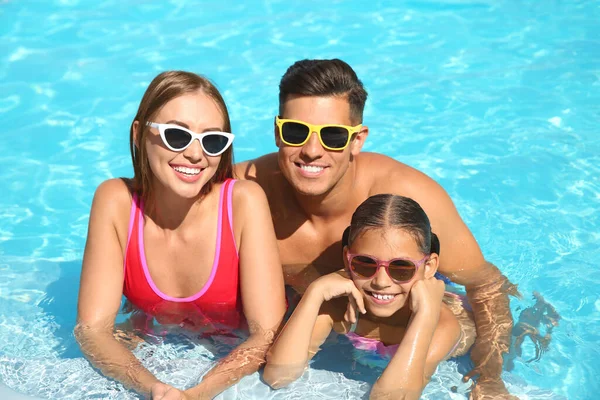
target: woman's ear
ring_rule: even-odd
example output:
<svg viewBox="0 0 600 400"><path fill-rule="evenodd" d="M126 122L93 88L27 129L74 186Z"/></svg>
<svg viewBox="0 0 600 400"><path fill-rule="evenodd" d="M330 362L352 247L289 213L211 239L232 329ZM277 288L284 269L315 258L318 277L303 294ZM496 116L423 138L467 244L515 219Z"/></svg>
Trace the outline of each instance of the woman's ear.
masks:
<svg viewBox="0 0 600 400"><path fill-rule="evenodd" d="M137 149L139 150L138 138L139 136L139 130L140 126L139 121L135 120L132 125L133 141L136 148Z"/></svg>
<svg viewBox="0 0 600 400"><path fill-rule="evenodd" d="M433 277L437 271L439 264L439 255L436 253L431 253L428 260L425 262L424 267L425 267L424 272L424 279L429 279Z"/></svg>

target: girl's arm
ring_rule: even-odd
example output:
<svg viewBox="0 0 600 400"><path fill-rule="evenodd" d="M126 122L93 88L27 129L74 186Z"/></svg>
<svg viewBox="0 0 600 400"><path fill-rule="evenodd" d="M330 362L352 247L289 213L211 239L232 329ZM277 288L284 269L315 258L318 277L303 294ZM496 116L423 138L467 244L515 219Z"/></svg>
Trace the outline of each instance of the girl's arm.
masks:
<svg viewBox="0 0 600 400"><path fill-rule="evenodd" d="M278 331L286 309L283 274L278 252L276 239L266 196L258 184L248 181L238 181L234 184L233 198L234 230L240 221L241 231L239 243L241 296L245 316L249 326L250 337L236 348L205 375L201 383L195 387L187 390L186 394L193 398L204 399L212 398L245 376L256 372L265 361L266 353Z"/></svg>
<svg viewBox="0 0 600 400"><path fill-rule="evenodd" d="M441 301L444 291L444 283L434 278L418 281L412 288L410 294L411 307L413 314L399 347L381 376L374 385L371 392L371 399L419 399L423 390L440 361L444 359L458 338L459 332L458 322L445 312L440 312L442 306Z"/></svg>
<svg viewBox="0 0 600 400"><path fill-rule="evenodd" d="M340 307L335 302L323 303L332 299L344 296L351 298L350 304L356 304L361 311L365 312L361 294L357 290L352 281L334 273L322 277L313 282L308 288L269 353L267 364L264 371L263 378L272 388L277 389L287 385L300 377L304 371L308 361L314 356L331 331L334 323L342 321L344 304ZM349 307L350 321L355 322L353 307Z"/></svg>
<svg viewBox="0 0 600 400"><path fill-rule="evenodd" d="M113 334L114 322L121 303L123 282L123 258L124 250L119 239L118 221L129 217L129 212L125 216L122 211L131 206L131 199L127 189L121 180L114 179L102 183L96 191L91 209L86 245L84 254L79 293L77 322L74 333L83 353L89 361L105 375L144 395L150 395L153 385L160 383L149 371L145 369L132 352L116 340ZM122 235L128 233L120 231Z"/></svg>

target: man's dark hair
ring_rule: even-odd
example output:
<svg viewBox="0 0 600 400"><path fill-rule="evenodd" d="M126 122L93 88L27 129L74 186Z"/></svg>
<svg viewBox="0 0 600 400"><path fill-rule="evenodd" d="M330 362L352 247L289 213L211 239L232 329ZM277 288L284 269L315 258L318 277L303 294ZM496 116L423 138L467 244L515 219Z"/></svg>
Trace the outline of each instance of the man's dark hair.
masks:
<svg viewBox="0 0 600 400"><path fill-rule="evenodd" d="M279 87L279 114L282 115L284 105L290 95L313 96L346 96L350 106L350 114L354 124L362 123L363 111L367 97L367 93L353 69L345 62L339 59L323 60L314 60L307 59L298 61L288 68L281 80Z"/></svg>

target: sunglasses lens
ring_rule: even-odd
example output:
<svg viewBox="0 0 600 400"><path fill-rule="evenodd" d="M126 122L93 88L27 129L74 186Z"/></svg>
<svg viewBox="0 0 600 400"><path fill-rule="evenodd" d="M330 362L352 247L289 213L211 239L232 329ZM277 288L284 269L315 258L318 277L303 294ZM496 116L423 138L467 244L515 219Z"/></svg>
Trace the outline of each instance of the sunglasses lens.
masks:
<svg viewBox="0 0 600 400"><path fill-rule="evenodd" d="M168 145L174 149L179 150L185 148L190 142L192 137L189 133L183 130L176 128L167 128L164 132L165 141L166 141Z"/></svg>
<svg viewBox="0 0 600 400"><path fill-rule="evenodd" d="M321 130L321 138L324 144L328 147L335 149L341 149L345 147L348 141L349 132L346 128L330 126L331 127L323 127Z"/></svg>
<svg viewBox="0 0 600 400"><path fill-rule="evenodd" d="M416 266L411 261L407 260L403 260L399 259L391 262L389 266L389 273L391 278L397 281L402 282L408 281L412 279L416 272Z"/></svg>
<svg viewBox="0 0 600 400"><path fill-rule="evenodd" d="M377 270L377 262L370 257L366 256L359 255L353 257L350 264L350 267L355 274L365 278L369 278L375 274Z"/></svg>
<svg viewBox="0 0 600 400"><path fill-rule="evenodd" d="M309 127L305 125L299 123L293 122L285 122L282 126L282 136L283 140L289 144L294 145L298 145L304 142L309 134Z"/></svg>
<svg viewBox="0 0 600 400"><path fill-rule="evenodd" d="M215 155L219 153L225 149L229 142L227 137L223 135L217 133L213 134L208 133L207 136L203 136L202 143L204 148L207 154L211 155Z"/></svg>

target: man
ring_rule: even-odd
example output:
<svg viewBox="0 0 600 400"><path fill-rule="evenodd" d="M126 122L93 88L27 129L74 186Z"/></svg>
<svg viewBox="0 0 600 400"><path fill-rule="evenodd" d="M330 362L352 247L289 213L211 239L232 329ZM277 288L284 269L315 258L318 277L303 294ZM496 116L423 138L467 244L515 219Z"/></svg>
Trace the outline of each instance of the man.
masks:
<svg viewBox="0 0 600 400"><path fill-rule="evenodd" d="M496 267L486 262L476 241L443 188L425 174L384 155L360 152L369 132L368 126L361 125L367 94L352 68L342 60L301 60L288 69L280 82L279 115L275 121L275 136L278 152L236 165L236 176L259 182L267 194L275 227L286 283L301 293L316 278L339 269L343 266L341 237L356 207L373 194L392 193L414 198L428 214L434 232L438 235L441 244L439 272L465 287L475 315L478 337L471 354L475 367L465 378L480 375L472 394L475 399L488 395L497 398L510 398L500 377L502 369L502 354L509 350L512 321L506 289L510 284Z"/></svg>

